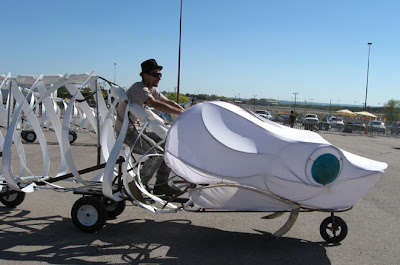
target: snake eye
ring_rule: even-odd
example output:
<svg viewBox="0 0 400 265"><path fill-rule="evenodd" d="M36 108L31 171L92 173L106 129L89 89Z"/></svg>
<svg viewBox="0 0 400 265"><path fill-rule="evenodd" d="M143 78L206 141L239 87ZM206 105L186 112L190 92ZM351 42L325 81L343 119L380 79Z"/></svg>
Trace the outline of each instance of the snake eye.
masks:
<svg viewBox="0 0 400 265"><path fill-rule="evenodd" d="M338 159L335 155L331 154L323 154L318 157L314 162L311 169L311 174L314 180L318 183L324 185L328 184L334 181L338 175L340 171L340 163Z"/></svg>

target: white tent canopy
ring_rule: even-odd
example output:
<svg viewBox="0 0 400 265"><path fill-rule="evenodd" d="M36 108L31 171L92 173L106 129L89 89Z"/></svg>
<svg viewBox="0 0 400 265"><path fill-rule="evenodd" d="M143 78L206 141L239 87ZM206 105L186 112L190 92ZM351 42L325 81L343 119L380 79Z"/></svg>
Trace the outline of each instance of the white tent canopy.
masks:
<svg viewBox="0 0 400 265"><path fill-rule="evenodd" d="M353 112L347 109L341 109L343 110L339 110L335 112L343 115L352 116L356 116L356 113Z"/></svg>
<svg viewBox="0 0 400 265"><path fill-rule="evenodd" d="M361 116L376 118L377 116L373 114L366 111L363 111L359 112L355 112L356 115Z"/></svg>

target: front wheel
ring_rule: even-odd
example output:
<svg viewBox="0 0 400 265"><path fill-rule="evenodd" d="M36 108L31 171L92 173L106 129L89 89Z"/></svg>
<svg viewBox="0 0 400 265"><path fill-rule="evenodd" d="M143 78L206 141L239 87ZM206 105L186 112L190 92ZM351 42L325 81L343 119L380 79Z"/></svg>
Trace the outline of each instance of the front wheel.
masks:
<svg viewBox="0 0 400 265"><path fill-rule="evenodd" d="M323 220L323 221L320 226L320 233L322 237L326 242L331 243L338 243L342 241L347 235L348 229L347 225L343 219L337 216L330 216Z"/></svg>
<svg viewBox="0 0 400 265"><path fill-rule="evenodd" d="M98 198L90 196L86 196L79 199L74 203L71 213L72 220L75 226L79 229L84 232L92 233L97 231L101 229L105 225L107 217L107 210L105 204Z"/></svg>
<svg viewBox="0 0 400 265"><path fill-rule="evenodd" d="M15 207L22 203L24 200L25 196L25 192L19 191L18 192L14 192L10 194L0 196L0 202L6 206L9 207Z"/></svg>

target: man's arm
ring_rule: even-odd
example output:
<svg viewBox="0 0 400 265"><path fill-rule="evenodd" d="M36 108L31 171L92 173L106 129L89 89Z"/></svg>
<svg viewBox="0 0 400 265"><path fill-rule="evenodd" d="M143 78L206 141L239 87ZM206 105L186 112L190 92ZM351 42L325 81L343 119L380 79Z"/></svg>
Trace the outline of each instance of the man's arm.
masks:
<svg viewBox="0 0 400 265"><path fill-rule="evenodd" d="M162 102L174 107L176 107L184 110L179 104L174 101L171 100L165 97L163 97L159 100Z"/></svg>
<svg viewBox="0 0 400 265"><path fill-rule="evenodd" d="M144 103L160 111L171 114L180 115L184 110L183 108L178 105L180 104L175 103L175 102L168 99L165 99L161 101L159 100L154 99L154 97L149 97Z"/></svg>

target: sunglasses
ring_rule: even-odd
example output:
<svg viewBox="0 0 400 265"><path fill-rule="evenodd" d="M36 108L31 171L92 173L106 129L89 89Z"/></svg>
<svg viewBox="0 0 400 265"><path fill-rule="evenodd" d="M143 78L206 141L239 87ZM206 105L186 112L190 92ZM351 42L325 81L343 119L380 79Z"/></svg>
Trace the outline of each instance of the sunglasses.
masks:
<svg viewBox="0 0 400 265"><path fill-rule="evenodd" d="M152 72L154 73L148 73L146 74L150 75L155 78L161 78L162 77L162 73Z"/></svg>

